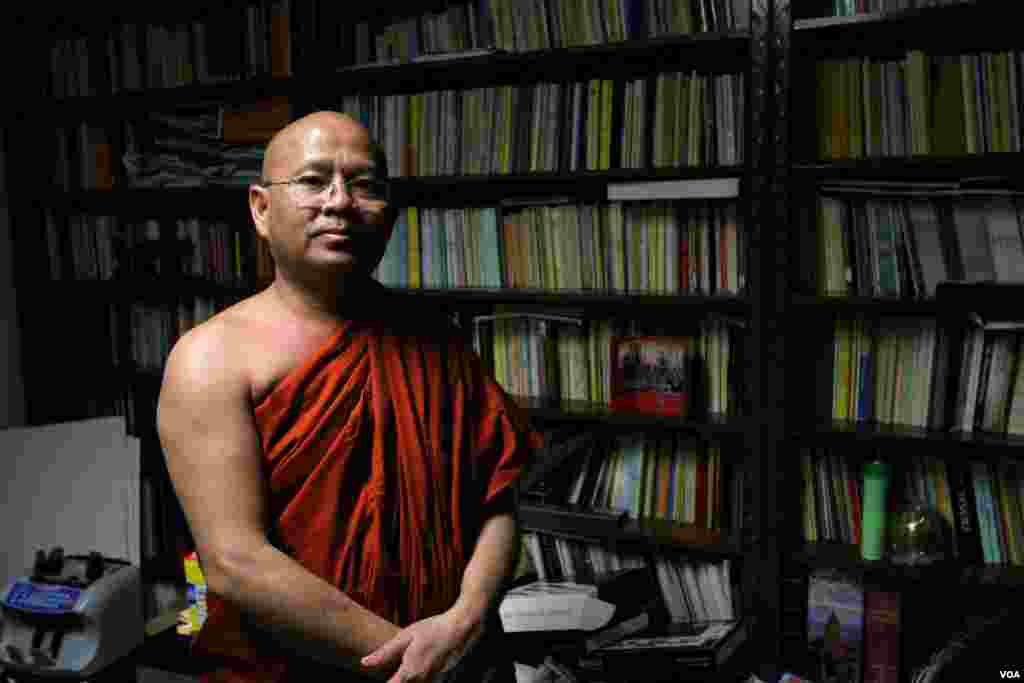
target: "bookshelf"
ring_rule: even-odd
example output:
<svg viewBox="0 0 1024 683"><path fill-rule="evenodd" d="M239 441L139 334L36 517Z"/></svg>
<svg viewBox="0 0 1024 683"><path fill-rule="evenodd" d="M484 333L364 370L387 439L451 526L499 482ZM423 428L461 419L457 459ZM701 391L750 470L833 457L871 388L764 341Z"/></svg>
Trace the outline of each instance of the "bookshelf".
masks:
<svg viewBox="0 0 1024 683"><path fill-rule="evenodd" d="M1020 190L1014 169L1021 161L1019 71L994 65L1017 65L1020 54L1006 28L1003 8L991 3L920 3L910 10L887 2L839 3L808 1L791 3L789 62L784 68L791 116L785 122L794 136L787 188L791 221L787 348L812 363L787 366L786 441L791 458L779 462L789 480L802 482L802 496L790 499L783 514L794 530L779 543L785 560L781 592L783 660L798 668L807 649L807 580L819 570L837 570L858 579L867 589L896 591L904 598L903 629L918 629L920 643L900 640L900 680L905 680L963 626L963 616L987 611L1020 595L1020 525L1016 494L993 484L995 546L1005 552L976 549L985 521L974 495L981 473L1016 483L1020 437L1006 430L1004 412L978 387L980 367L971 372L969 340L978 320L1011 322L1020 317L1012 298L1021 292L1014 276L1021 239L997 242L1001 205L1016 208ZM861 465L877 457L894 466L888 509L918 497L938 508L949 525L947 560L930 567L861 560L857 539ZM958 587L942 614L925 624L929 596ZM969 236L985 236L988 272L975 271ZM1012 402L1012 388L1000 395ZM1014 266L1002 270L1000 258Z"/></svg>
<svg viewBox="0 0 1024 683"><path fill-rule="evenodd" d="M380 138L418 144L418 159L392 158L395 203L423 210L490 210L500 220L537 206L543 219L555 207L661 206L680 225L696 221L705 267L717 267L723 249L735 249L745 285L697 269L681 283L655 280L651 273L622 273L626 287L430 286L400 281L399 290L450 311L470 332L472 317L501 309L562 311L587 321L632 320L642 329L693 330L710 320L733 335L729 353L716 349L723 375L719 408L677 419L609 410L605 400L519 398L539 427L599 432L667 434L721 447L724 528L653 520L614 520L596 528L585 512L528 505L524 510L527 529L644 553L734 561L742 614L756 619L749 664L769 678L779 663L780 557L776 452L784 436L783 329L786 241L773 227L786 217L787 130L778 123L788 90L776 77L786 55L774 47L789 31L773 20L783 7L741 0L693 0L687 29L663 2L579 3L582 12L598 6L621 13L571 28L562 2L493 3L494 22L480 19L472 36L453 37L477 6L458 2L386 3L365 16L338 16L330 5L312 0L248 0L212 11L199 3L113 15L85 11L57 21L27 13L32 30L47 37L27 63L22 105L5 132L10 173L18 290L38 292L37 306L21 308L29 423L124 413L143 440L144 533L158 535L144 562L148 577L180 580L180 551L191 541L171 490L152 428L162 358L178 333L267 283L266 262L249 224L244 187L252 156L238 156L239 174L228 180L175 176L166 187L124 162L159 148L165 130L152 114L178 111L196 122L211 108L248 111L272 97L285 99L292 118L319 108L354 109ZM464 113L493 100L509 104L505 119L492 107L474 130L451 128L435 140L424 133L435 103ZM432 44L470 50L465 57L414 60L408 53L409 19L430 28ZM508 136L438 156L439 149L484 127ZM630 199L627 192L668 180L681 196ZM742 242L726 242L716 222L726 209L742 232ZM503 141L510 154L482 166L474 158ZM625 236L639 235L643 220L622 209ZM72 324L80 351L70 355L62 347ZM602 101L586 99L593 83L606 83ZM539 160L519 150L556 149ZM526 8L548 8L546 25ZM413 122L402 128L386 117L399 115ZM83 377L71 390L58 378ZM51 65L79 64L74 75ZM500 50L478 53L491 40ZM97 386L109 401L91 399ZM69 310L66 319L46 311Z"/></svg>

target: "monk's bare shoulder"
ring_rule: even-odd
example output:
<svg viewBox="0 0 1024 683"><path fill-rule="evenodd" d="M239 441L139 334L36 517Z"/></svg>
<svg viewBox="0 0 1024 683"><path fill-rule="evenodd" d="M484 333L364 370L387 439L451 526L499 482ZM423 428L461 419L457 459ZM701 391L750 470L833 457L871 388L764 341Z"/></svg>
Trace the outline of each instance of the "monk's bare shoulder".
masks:
<svg viewBox="0 0 1024 683"><path fill-rule="evenodd" d="M253 338L266 316L263 312L266 307L261 299L261 295L257 294L227 308L194 327L181 336L172 348L167 361L164 377L164 387L174 387L184 382L192 391L202 391L224 385L230 385L235 388L251 385L253 358L249 353Z"/></svg>

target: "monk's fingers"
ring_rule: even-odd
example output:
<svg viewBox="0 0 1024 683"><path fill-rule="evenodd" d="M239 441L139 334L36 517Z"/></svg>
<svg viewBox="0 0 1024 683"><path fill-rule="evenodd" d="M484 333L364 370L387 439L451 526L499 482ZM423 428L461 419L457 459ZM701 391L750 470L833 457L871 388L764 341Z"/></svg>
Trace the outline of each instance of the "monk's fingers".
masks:
<svg viewBox="0 0 1024 683"><path fill-rule="evenodd" d="M443 674L432 674L425 670L417 671L407 668L403 665L386 683L440 683L447 679Z"/></svg>
<svg viewBox="0 0 1024 683"><path fill-rule="evenodd" d="M401 632L378 648L378 649L362 658L361 662L363 666L374 668L384 667L390 665L397 665L401 660L411 641L411 636L405 632Z"/></svg>
<svg viewBox="0 0 1024 683"><path fill-rule="evenodd" d="M443 663L443 654L436 647L414 640L404 652L399 670L395 672L392 680L396 683L424 682L437 683L443 680L439 672Z"/></svg>

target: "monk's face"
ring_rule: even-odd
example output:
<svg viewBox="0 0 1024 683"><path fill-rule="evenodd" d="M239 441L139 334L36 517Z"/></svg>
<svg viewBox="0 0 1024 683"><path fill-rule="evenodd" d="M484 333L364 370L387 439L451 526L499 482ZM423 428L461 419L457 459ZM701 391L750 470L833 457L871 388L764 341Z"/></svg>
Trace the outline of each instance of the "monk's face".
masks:
<svg viewBox="0 0 1024 683"><path fill-rule="evenodd" d="M371 273L382 257L393 226L392 213L384 200L372 199L353 189L356 179L379 178L383 170L376 167L368 134L365 128L349 117L323 112L301 119L279 133L268 148L263 179L275 184L250 190L250 204L257 230L267 241L279 270L305 279L313 275L340 276ZM311 188L324 187L324 191L316 192Z"/></svg>

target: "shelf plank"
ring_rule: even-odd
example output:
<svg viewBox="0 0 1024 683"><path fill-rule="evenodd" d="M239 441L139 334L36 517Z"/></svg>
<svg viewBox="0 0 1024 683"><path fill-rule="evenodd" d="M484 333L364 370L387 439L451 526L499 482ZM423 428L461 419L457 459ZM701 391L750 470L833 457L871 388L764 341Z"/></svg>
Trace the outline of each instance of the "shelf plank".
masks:
<svg viewBox="0 0 1024 683"><path fill-rule="evenodd" d="M750 314L750 303L746 298L731 295L665 294L603 290L548 290L521 288L490 289L484 288L420 289L412 288L391 288L403 296L428 299L437 299L462 305L475 303L490 304L538 304L550 306L578 308L584 310L599 309L606 313L608 309L618 309L623 313L628 312L635 313L637 308L654 309L663 313L668 308L700 309L713 312L745 316Z"/></svg>
<svg viewBox="0 0 1024 683"><path fill-rule="evenodd" d="M806 544L802 550L794 555L794 560L808 568L817 569L837 569L859 574L865 582L886 585L904 585L909 588L960 585L987 585L1018 589L1024 587L1024 566L1010 565L995 565L969 566L955 560L928 565L911 566L896 564L885 560L871 561L862 559L858 546L839 543L820 542Z"/></svg>
<svg viewBox="0 0 1024 683"><path fill-rule="evenodd" d="M625 515L571 509L566 507L534 503L523 503L520 508L520 518L524 530L547 533L577 540L632 545L649 548L666 549L683 549L708 555L738 557L742 555L740 544L733 535L721 530L709 529L663 520L634 520Z"/></svg>
<svg viewBox="0 0 1024 683"><path fill-rule="evenodd" d="M611 183L674 180L693 180L742 179L746 172L744 165L710 166L670 167L571 172L540 172L521 174L492 174L407 177L397 176L391 178L396 205L441 206L445 207L497 205L511 201L542 204L553 199L573 201L605 201ZM248 219L247 186L210 185L203 187L173 187L161 188L121 187L111 190L82 190L67 192L52 187L33 200L40 209L53 208L72 213L132 215L140 216L167 215L187 216L200 215L224 216ZM699 199L703 202L736 202L735 198Z"/></svg>
<svg viewBox="0 0 1024 683"><path fill-rule="evenodd" d="M927 156L899 157L875 157L856 159L824 159L799 161L792 166L793 175L813 178L820 183L831 181L863 181L881 183L888 181L894 184L889 187L880 184L876 189L913 191L912 184L943 183L950 185L945 190L970 191L988 189L1018 189L1022 187L1019 170L1024 158L1024 152L1003 152L949 157Z"/></svg>
<svg viewBox="0 0 1024 683"><path fill-rule="evenodd" d="M943 282L938 285L936 296L944 311L963 316L972 313L979 315L984 323L995 322L1024 322L1024 311L1019 304L1024 298L1024 281L1018 282Z"/></svg>
<svg viewBox="0 0 1024 683"><path fill-rule="evenodd" d="M743 434L753 426L750 420L740 417L712 414L700 419L695 419L616 411L605 404L588 402L565 400L554 403L550 400L531 397L514 396L514 400L527 411L530 417L536 421L548 423L563 423L572 422L587 423L596 428L603 427L614 429L638 429L692 432L707 437Z"/></svg>
<svg viewBox="0 0 1024 683"><path fill-rule="evenodd" d="M541 204L554 199L558 200L599 202L607 200L610 183L685 180L705 181L723 179L740 179L740 193L743 193L743 177L748 170L741 165L708 165L685 167L655 167L640 169L625 168L601 170L584 170L576 172L538 172L523 174L494 174L404 177L393 178L395 196L399 205L436 206L505 204L516 202ZM737 198L696 199L702 202L735 202Z"/></svg>
<svg viewBox="0 0 1024 683"><path fill-rule="evenodd" d="M854 296L837 296L797 295L790 301L791 313L800 316L825 312L838 316L856 314L888 315L935 317L944 311L935 299L909 299Z"/></svg>
<svg viewBox="0 0 1024 683"><path fill-rule="evenodd" d="M606 314L610 311L640 317L646 314L664 315L667 309L697 311L738 316L741 325L742 318L750 314L751 304L746 297L727 295L632 293L603 290L548 290L521 288L488 289L480 288L423 289L391 287L397 295L459 305L527 304L569 308ZM110 301L149 301L164 302L178 298L200 296L221 299L239 299L256 293L257 289L249 286L218 283L195 277L173 277L163 278L129 277L109 280L46 280L41 283L41 293L56 300L71 296L79 296L94 301L100 298Z"/></svg>
<svg viewBox="0 0 1024 683"><path fill-rule="evenodd" d="M829 440L861 442L870 442L878 444L927 443L931 447L998 448L1000 457L1024 458L1024 436L978 432L966 432L928 429L919 427L838 420L795 432L793 439L797 441L814 441ZM914 448L905 452L892 450L893 455L919 455Z"/></svg>
<svg viewBox="0 0 1024 683"><path fill-rule="evenodd" d="M256 292L251 287L213 282L202 278L183 276L153 278L135 276L106 280L46 280L39 289L43 294L56 300L72 297L108 303L130 303L134 302L165 303L183 298L206 297L221 300L238 300Z"/></svg>
<svg viewBox="0 0 1024 683"><path fill-rule="evenodd" d="M901 54L912 48L939 50L943 54L976 50L1011 49L1019 44L1019 31L1014 20L1014 4L1001 2L961 2L956 4L861 14L851 16L803 18L793 22L793 44L800 54L819 57L872 54Z"/></svg>

